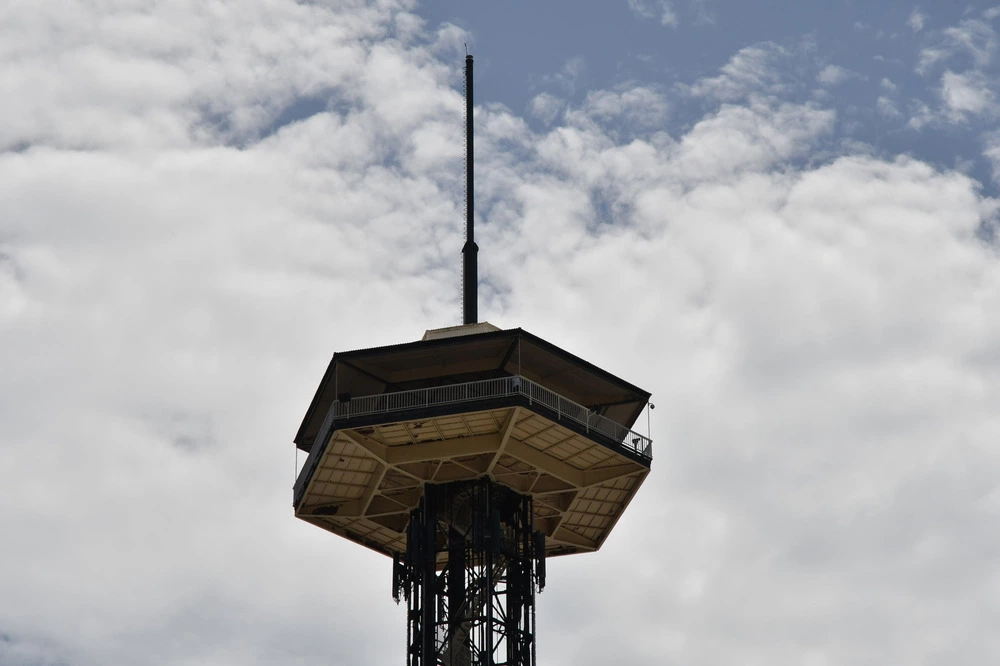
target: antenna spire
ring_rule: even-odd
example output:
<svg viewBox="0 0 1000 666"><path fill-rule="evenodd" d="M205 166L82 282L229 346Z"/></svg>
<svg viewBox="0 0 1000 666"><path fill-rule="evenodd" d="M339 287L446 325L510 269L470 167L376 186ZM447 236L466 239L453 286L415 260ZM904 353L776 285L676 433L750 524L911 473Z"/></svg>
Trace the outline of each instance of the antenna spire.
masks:
<svg viewBox="0 0 1000 666"><path fill-rule="evenodd" d="M474 150L473 125L473 56L467 53L465 64L466 124L466 241L462 249L463 259L463 325L478 323L477 300L478 279L477 270L477 260L478 248L474 238L474 197L473 174Z"/></svg>

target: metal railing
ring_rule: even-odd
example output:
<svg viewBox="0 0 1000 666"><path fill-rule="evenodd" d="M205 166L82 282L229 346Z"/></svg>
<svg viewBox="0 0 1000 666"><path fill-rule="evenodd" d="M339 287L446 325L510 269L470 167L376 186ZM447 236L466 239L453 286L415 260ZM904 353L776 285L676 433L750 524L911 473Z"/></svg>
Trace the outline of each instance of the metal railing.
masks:
<svg viewBox="0 0 1000 666"><path fill-rule="evenodd" d="M651 439L633 431L526 378L516 375L451 385L352 398L347 401L334 401L320 432L327 432L333 420L487 399L521 395L527 397L530 404L538 403L555 412L558 419L567 418L584 427L586 432L594 431L614 440L640 456L651 459Z"/></svg>

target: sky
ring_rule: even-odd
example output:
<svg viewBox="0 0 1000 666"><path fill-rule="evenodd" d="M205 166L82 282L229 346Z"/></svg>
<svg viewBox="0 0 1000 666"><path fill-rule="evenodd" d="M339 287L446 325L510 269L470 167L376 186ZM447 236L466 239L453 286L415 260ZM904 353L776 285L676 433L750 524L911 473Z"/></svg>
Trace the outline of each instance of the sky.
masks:
<svg viewBox="0 0 1000 666"><path fill-rule="evenodd" d="M524 328L652 392L653 471L600 552L552 560L538 606L539 665L947 666L1000 662L1000 249L997 232L1000 172L1000 8L988 4L620 0L592 3L240 0L12 0L0 11L0 666L402 664L406 610L391 602L391 561L292 517L291 488L298 465L292 439L332 352L416 340L427 329L459 324L463 196L462 68L466 45L476 58L476 194L481 318L503 328Z"/></svg>

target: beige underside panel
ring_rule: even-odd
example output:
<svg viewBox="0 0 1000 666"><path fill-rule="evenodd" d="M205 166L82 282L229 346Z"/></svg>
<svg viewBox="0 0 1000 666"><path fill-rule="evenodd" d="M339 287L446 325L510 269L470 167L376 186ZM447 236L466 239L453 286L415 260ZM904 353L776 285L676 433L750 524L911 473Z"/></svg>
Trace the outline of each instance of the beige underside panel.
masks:
<svg viewBox="0 0 1000 666"><path fill-rule="evenodd" d="M545 534L548 555L598 550L649 471L647 467L524 407L504 408L335 431L296 513L299 518L387 554L405 551L408 515L419 504L424 484L477 479L488 474L494 481L534 497L535 527Z"/></svg>

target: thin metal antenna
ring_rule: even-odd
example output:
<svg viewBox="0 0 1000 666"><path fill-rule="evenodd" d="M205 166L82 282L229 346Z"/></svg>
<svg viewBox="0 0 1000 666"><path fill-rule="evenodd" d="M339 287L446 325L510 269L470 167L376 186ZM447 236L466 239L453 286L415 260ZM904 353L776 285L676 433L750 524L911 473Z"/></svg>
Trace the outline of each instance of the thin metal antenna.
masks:
<svg viewBox="0 0 1000 666"><path fill-rule="evenodd" d="M473 56L467 54L465 65L466 121L466 241L463 247L463 325L478 323L477 293L478 287L477 262L478 248L474 238L474 195L473 174L474 152L473 123Z"/></svg>

